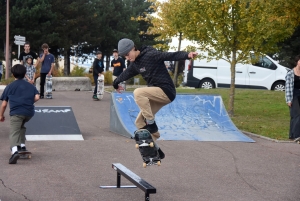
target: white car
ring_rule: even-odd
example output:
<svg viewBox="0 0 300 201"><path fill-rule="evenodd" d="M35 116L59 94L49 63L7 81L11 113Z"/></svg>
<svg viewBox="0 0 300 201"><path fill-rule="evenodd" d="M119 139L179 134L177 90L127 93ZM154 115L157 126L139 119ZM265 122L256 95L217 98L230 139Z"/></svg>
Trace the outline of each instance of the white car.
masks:
<svg viewBox="0 0 300 201"><path fill-rule="evenodd" d="M235 85L236 88L245 88L264 89L280 91L285 91L285 78L286 74L290 69L283 66L279 64L271 58L266 55L265 56L261 56L255 64L236 64ZM209 63L205 60L194 60L194 62L186 61L184 81L184 85L191 87L208 89L211 88L226 87L230 87L231 80L231 76L230 63L225 61L226 60L211 60Z"/></svg>

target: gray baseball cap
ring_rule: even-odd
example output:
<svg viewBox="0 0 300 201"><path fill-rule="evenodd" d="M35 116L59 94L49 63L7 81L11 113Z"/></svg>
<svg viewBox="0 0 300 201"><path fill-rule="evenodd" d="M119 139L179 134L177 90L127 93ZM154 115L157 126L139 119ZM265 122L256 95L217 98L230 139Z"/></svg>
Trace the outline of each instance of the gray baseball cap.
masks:
<svg viewBox="0 0 300 201"><path fill-rule="evenodd" d="M118 48L119 54L120 56L124 56L133 49L134 45L134 42L132 40L125 38L123 39L121 39L118 43Z"/></svg>

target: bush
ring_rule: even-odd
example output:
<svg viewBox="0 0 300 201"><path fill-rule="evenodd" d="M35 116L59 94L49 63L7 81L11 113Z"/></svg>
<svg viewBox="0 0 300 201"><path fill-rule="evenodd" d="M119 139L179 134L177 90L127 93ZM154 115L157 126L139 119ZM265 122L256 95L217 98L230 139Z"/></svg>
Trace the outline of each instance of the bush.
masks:
<svg viewBox="0 0 300 201"><path fill-rule="evenodd" d="M183 75L182 73L178 74L177 81L177 83L176 88L180 86L180 85L183 81ZM172 81L174 76L173 72L169 71L169 73L172 79Z"/></svg>
<svg viewBox="0 0 300 201"><path fill-rule="evenodd" d="M75 66L72 71L71 70L70 76L77 77L84 76L85 72L85 68L77 66Z"/></svg>
<svg viewBox="0 0 300 201"><path fill-rule="evenodd" d="M15 79L14 77L9 77L8 79L4 79L5 77L6 76L2 76L3 79L1 79L0 84L3 85L7 85L13 82Z"/></svg>
<svg viewBox="0 0 300 201"><path fill-rule="evenodd" d="M128 84L133 85L134 83L134 78L139 78L139 84L142 85L147 85L147 82L143 79L142 75L138 74L140 75L137 75L133 77L128 80L127 81Z"/></svg>
<svg viewBox="0 0 300 201"><path fill-rule="evenodd" d="M104 75L105 81L103 82L107 85L112 85L113 81L112 80L112 72L110 71L106 71L105 73L104 71ZM85 77L89 77L91 81L92 86L93 86L95 85L93 75L92 73L88 73L84 74Z"/></svg>
<svg viewBox="0 0 300 201"><path fill-rule="evenodd" d="M110 85L112 85L113 81L112 75L112 71L106 71L104 76L105 78L105 84Z"/></svg>

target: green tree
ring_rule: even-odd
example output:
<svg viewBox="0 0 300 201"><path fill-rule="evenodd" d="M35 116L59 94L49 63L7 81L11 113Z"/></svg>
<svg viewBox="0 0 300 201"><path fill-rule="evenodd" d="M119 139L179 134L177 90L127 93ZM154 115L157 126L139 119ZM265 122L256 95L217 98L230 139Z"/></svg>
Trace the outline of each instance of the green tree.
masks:
<svg viewBox="0 0 300 201"><path fill-rule="evenodd" d="M17 47L14 43L14 36L17 35L25 36L26 40L30 41L32 50L38 51L38 49L41 45L43 39L51 38L56 34L52 32L45 34L43 30L47 30L52 27L50 22L54 20L55 16L51 11L51 0L15 0L10 2L10 32L9 36L10 40L9 48L10 52L14 51L17 52ZM5 55L6 39L6 2L2 1L0 3L0 41L3 41L3 51ZM12 58L8 58L9 62ZM10 66L7 68L10 69Z"/></svg>
<svg viewBox="0 0 300 201"><path fill-rule="evenodd" d="M154 33L159 34L158 38L161 40L166 40L175 36L179 37L178 51L182 50L181 49L181 43L182 39L184 39L183 29L185 25L184 21L180 20L184 17L185 13L180 12L180 8L184 5L182 5L182 1L167 1L165 2L156 2L156 8L158 11L157 15L158 16L153 19L153 25L154 25L152 29L149 30ZM175 86L177 86L178 74L178 66L179 62L177 60L175 63L175 70L173 76L173 81Z"/></svg>
<svg viewBox="0 0 300 201"><path fill-rule="evenodd" d="M187 38L198 42L201 50L208 52L208 60L213 58L218 59L223 59L230 63L231 69L231 82L229 98L228 112L230 116L234 115L235 78L235 67L237 63L247 63L251 62L249 58L250 51L254 51L256 55L262 53L275 52L277 49L276 43L283 40L292 34L296 25L295 19L291 19L291 11L285 9L291 5L291 0L268 0L264 1L258 0L220 0L216 1L210 0L206 1L198 0L169 0L172 1L180 1L182 6L180 8L182 22L185 24L183 32Z"/></svg>
<svg viewBox="0 0 300 201"><path fill-rule="evenodd" d="M269 55L272 56L274 59L279 60L280 64L287 67L292 68L296 66L295 59L296 56L300 54L300 50L299 52L300 46L300 24L296 29L292 36L285 40L285 41L278 43L279 52L274 55L274 54Z"/></svg>

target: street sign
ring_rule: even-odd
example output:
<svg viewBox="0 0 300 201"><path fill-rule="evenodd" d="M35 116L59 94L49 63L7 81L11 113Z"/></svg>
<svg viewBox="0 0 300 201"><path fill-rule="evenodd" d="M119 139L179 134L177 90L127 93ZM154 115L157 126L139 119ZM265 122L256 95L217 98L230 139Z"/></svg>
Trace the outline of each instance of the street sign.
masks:
<svg viewBox="0 0 300 201"><path fill-rule="evenodd" d="M15 45L22 45L22 47L25 43L25 41L14 41Z"/></svg>
<svg viewBox="0 0 300 201"><path fill-rule="evenodd" d="M14 39L17 41L24 41L25 43L26 38L23 36L16 36L15 34Z"/></svg>

